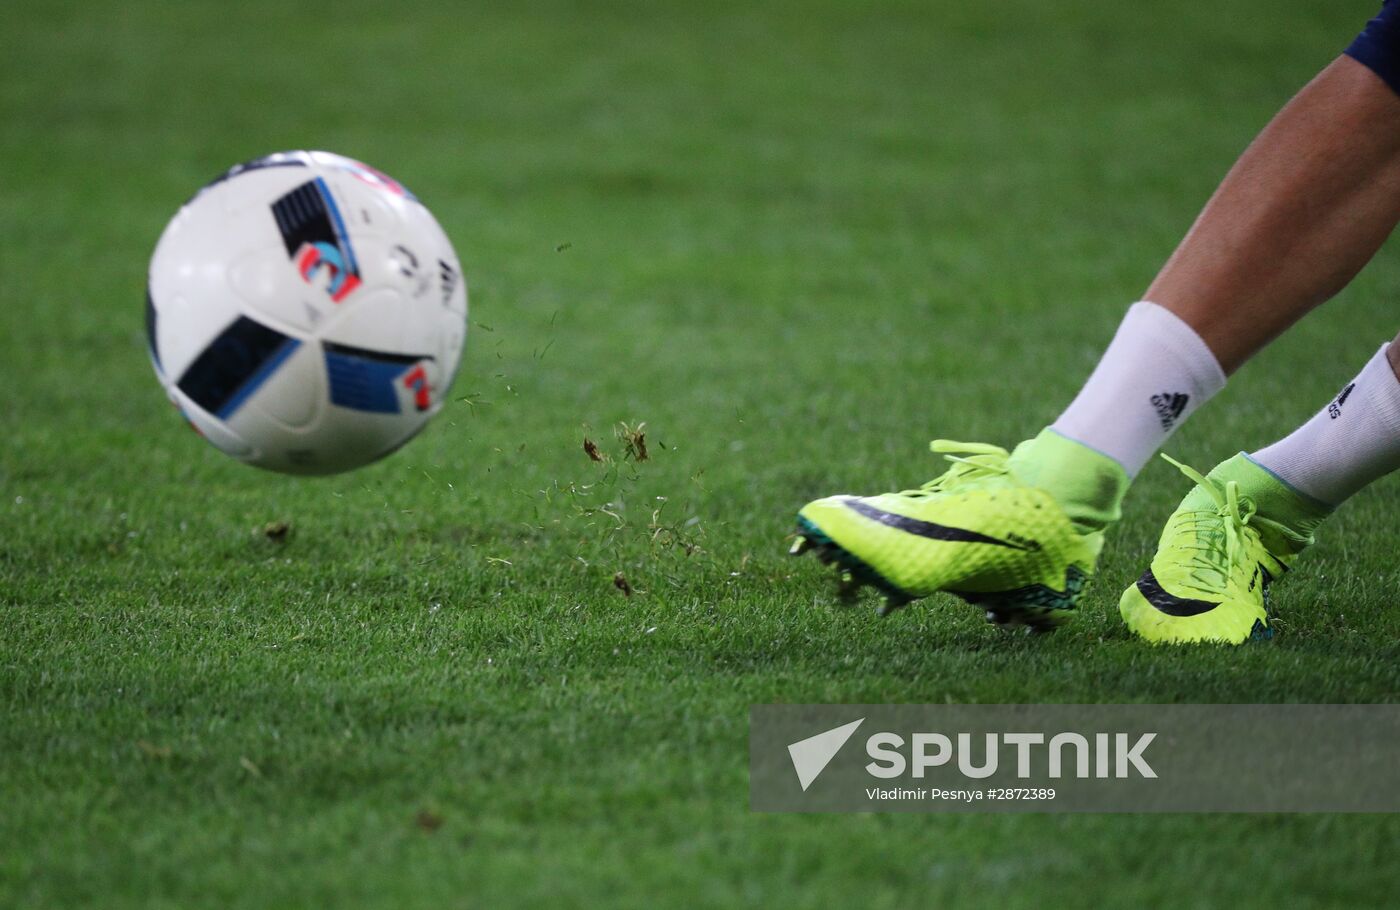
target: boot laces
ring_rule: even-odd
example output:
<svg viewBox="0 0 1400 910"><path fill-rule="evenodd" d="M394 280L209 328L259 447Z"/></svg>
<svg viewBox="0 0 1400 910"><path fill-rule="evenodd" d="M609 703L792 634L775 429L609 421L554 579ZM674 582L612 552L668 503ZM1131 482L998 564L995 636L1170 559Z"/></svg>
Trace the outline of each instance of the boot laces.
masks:
<svg viewBox="0 0 1400 910"><path fill-rule="evenodd" d="M899 495L916 498L921 498L945 492L958 486L1008 473L1007 461L1009 454L1007 450L992 444L960 442L936 438L930 444L930 451L942 455L952 466L941 475L916 489L900 491Z"/></svg>
<svg viewBox="0 0 1400 910"><path fill-rule="evenodd" d="M1256 505L1250 497L1241 493L1236 481L1221 483L1164 454L1164 458L1209 494L1216 508L1185 512L1181 517L1186 529L1192 532L1190 543L1184 546L1192 552L1191 563L1193 574L1208 590L1217 591L1228 585L1234 567L1246 558L1246 541L1259 542L1259 529L1267 529L1290 539L1303 540L1303 536L1281 523L1258 515Z"/></svg>

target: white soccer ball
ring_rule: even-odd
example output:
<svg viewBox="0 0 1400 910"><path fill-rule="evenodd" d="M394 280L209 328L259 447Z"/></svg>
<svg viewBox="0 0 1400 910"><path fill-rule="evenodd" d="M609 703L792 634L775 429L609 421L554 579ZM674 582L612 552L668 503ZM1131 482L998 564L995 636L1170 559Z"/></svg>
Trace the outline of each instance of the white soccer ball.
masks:
<svg viewBox="0 0 1400 910"><path fill-rule="evenodd" d="M147 327L152 362L166 393L197 431L222 451L253 466L294 474L330 474L362 466L387 455L412 438L441 407L458 367L466 334L467 290L453 246L431 213L396 181L361 163L329 152L276 153L235 167L197 193L174 217L160 237L149 268Z"/></svg>

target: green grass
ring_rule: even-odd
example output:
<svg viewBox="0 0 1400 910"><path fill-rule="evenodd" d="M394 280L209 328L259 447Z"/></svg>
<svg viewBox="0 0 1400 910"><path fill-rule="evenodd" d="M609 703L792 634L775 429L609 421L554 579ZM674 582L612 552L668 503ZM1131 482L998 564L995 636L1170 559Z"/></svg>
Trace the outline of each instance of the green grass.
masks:
<svg viewBox="0 0 1400 910"><path fill-rule="evenodd" d="M1276 597L1284 613L1274 644L1235 650L1152 651L1129 638L1115 614L1116 593L1138 573L1186 481L1160 462L1141 477L1077 625L1045 640L1003 636L962 604L937 599L886 620L838 608L817 563L782 557L794 508L818 494L906 487L941 470L922 446L932 435L1013 443L1051 421L1221 175L1272 111L1343 46L1375 4L1031 2L490 4L9 3L0 81L0 907L563 906L1358 906L1394 897L1397 821L1383 816L758 816L747 811L747 706L759 702L1390 701L1400 696L1399 487L1388 479L1347 506ZM319 481L265 475L227 460L185 429L159 393L142 348L143 269L163 223L192 189L233 162L296 146L328 148L368 160L402 179L432 207L456 243L472 287L472 335L455 401L412 446L371 469ZM1172 453L1201 466L1276 437L1317 409L1393 330L1400 263L1388 249L1347 292L1264 354L1170 444ZM614 426L645 421L652 459L625 463ZM588 435L619 461L595 465L581 451ZM273 520L293 525L282 545L260 533Z"/></svg>

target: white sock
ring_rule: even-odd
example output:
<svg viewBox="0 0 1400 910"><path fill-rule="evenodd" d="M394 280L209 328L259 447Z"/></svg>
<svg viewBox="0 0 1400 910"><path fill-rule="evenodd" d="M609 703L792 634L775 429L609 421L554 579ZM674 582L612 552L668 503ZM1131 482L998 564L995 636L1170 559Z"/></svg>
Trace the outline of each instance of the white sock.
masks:
<svg viewBox="0 0 1400 910"><path fill-rule="evenodd" d="M1195 331L1172 312L1146 300L1132 305L1099 363L1075 399L1050 428L1118 461L1130 477L1135 475L1183 421L1223 387L1227 378L1214 355Z"/></svg>
<svg viewBox="0 0 1400 910"><path fill-rule="evenodd" d="M1400 386L1386 356L1387 345L1383 345L1356 377L1321 411L1287 437L1249 456L1295 489L1334 507L1379 477L1400 468Z"/></svg>

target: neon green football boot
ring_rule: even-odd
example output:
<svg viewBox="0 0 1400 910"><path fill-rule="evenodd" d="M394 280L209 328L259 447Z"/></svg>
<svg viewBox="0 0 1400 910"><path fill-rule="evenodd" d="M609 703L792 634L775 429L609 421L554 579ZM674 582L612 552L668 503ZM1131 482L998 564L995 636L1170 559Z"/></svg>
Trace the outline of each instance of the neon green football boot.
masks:
<svg viewBox="0 0 1400 910"><path fill-rule="evenodd" d="M842 596L852 600L862 585L870 585L886 595L881 615L936 592L948 592L984 609L988 620L1007 627L1025 626L1038 631L1051 629L1071 617L1081 593L1093 573L1106 527L1114 521L1129 478L1115 461L1049 430L1009 452L993 445L935 440L930 449L943 454L952 465L943 475L917 489L871 496L838 495L817 500L800 509L794 556L813 549L821 561L839 565Z"/></svg>
<svg viewBox="0 0 1400 910"><path fill-rule="evenodd" d="M1131 631L1151 642L1220 642L1239 644L1249 640L1267 640L1274 634L1269 615L1269 585L1290 568L1297 555L1313 542L1312 532L1331 509L1306 498L1241 453L1204 475L1163 455L1197 484L1169 518L1150 566L1120 598L1120 614Z"/></svg>

